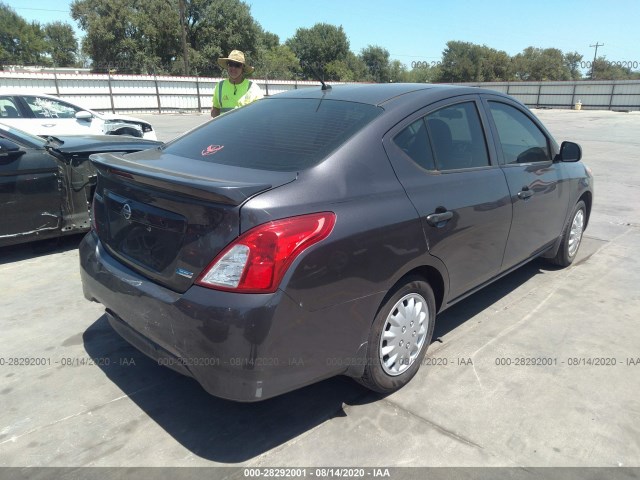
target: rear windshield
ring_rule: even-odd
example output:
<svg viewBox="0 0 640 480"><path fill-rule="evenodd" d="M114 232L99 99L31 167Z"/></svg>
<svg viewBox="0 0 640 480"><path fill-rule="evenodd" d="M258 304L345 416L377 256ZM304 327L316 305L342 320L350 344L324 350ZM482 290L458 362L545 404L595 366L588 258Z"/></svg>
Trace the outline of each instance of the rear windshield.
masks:
<svg viewBox="0 0 640 480"><path fill-rule="evenodd" d="M275 171L297 171L306 169L318 163L383 111L379 108L371 105L351 102L309 99L285 99L269 98L229 113L183 136L166 146L165 151L175 155L221 164Z"/></svg>

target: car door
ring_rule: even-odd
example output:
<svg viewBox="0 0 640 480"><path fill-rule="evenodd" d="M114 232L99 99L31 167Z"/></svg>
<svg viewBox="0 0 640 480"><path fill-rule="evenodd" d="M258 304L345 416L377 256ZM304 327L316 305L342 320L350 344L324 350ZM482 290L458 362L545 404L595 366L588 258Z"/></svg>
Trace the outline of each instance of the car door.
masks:
<svg viewBox="0 0 640 480"><path fill-rule="evenodd" d="M46 151L18 144L15 140L0 134L0 245L14 243L12 239L40 231L59 229L61 218L61 196L58 179L58 167L56 161Z"/></svg>
<svg viewBox="0 0 640 480"><path fill-rule="evenodd" d="M90 133L90 128L92 123L91 119L76 119L75 114L83 110L82 109L61 100L53 99L48 97L27 95L20 97L23 104L32 114L32 118L24 120L31 124L27 130L42 136L49 135L65 135Z"/></svg>
<svg viewBox="0 0 640 480"><path fill-rule="evenodd" d="M395 127L385 136L383 143L397 175L420 217L430 253L440 259L447 267L449 278L449 298L453 300L493 277L499 272L511 222L511 205L506 181L493 152L488 147L485 135L485 122L479 109L479 97L473 95L439 103L413 115Z"/></svg>
<svg viewBox="0 0 640 480"><path fill-rule="evenodd" d="M484 103L490 120L499 160L507 181L513 207L513 218L503 262L502 270L508 269L537 253L554 242L562 230L569 204L570 189L558 164L553 162L556 147L551 137L526 109L516 103L500 97L484 96Z"/></svg>

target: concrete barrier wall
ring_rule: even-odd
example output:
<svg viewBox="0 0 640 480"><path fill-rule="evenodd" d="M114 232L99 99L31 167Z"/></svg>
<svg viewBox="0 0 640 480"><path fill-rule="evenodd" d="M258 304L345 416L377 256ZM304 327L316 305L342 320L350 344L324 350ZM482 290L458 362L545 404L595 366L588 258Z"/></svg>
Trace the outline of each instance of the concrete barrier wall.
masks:
<svg viewBox="0 0 640 480"><path fill-rule="evenodd" d="M128 112L148 112L205 111L210 109L213 90L220 78L183 77L70 73L0 72L0 93L16 92L27 93L46 93L65 98L97 111ZM619 110L640 110L640 81L631 81L583 81L561 82L501 82L467 83L461 84L487 88L510 94L529 106L539 108L572 108L580 101L582 109ZM320 83L313 81L293 81L254 79L265 95L273 95L293 89L318 87Z"/></svg>

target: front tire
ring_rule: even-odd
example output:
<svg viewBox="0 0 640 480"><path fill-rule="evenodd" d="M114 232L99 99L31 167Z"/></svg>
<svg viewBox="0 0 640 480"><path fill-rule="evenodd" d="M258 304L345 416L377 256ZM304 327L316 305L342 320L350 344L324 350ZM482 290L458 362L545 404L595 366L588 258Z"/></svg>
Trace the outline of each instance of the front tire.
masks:
<svg viewBox="0 0 640 480"><path fill-rule="evenodd" d="M142 132L139 131L133 128L122 128L112 132L109 132L110 135L125 135L134 137L138 138L142 138L143 136Z"/></svg>
<svg viewBox="0 0 640 480"><path fill-rule="evenodd" d="M408 383L417 372L421 364L431 340L435 323L435 300L433 292L428 283L418 277L409 277L407 280L392 290L383 303L374 320L369 336L366 366L362 377L357 380L367 388L380 393L390 393L399 389Z"/></svg>
<svg viewBox="0 0 640 480"><path fill-rule="evenodd" d="M562 267L566 267L573 263L578 251L582 238L587 218L585 203L581 200L576 205L573 210L569 221L564 229L562 242L556 255L551 262Z"/></svg>

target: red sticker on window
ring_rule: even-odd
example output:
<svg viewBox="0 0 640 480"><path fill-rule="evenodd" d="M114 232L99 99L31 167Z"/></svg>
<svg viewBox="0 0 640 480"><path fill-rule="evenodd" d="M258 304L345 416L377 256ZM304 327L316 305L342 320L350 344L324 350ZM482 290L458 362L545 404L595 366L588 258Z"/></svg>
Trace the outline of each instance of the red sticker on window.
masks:
<svg viewBox="0 0 640 480"><path fill-rule="evenodd" d="M209 145L207 148L202 151L202 156L204 156L211 155L216 153L224 148L224 146L220 145Z"/></svg>

